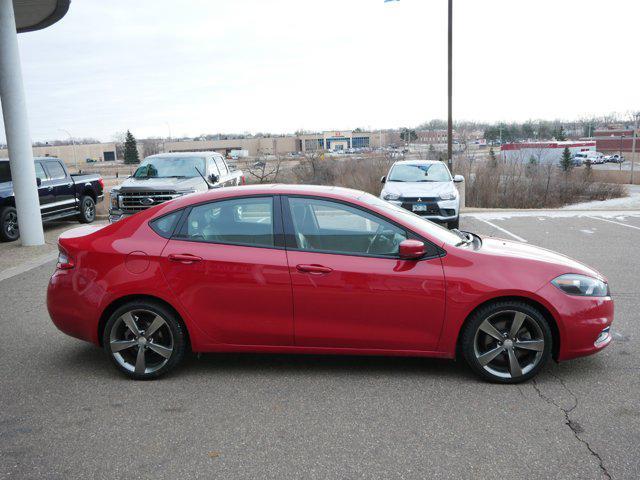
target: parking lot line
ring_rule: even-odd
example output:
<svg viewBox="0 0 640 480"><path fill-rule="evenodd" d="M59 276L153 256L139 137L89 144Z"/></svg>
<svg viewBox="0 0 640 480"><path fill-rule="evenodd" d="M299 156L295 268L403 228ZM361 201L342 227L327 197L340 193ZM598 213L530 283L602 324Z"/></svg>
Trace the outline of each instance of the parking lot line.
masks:
<svg viewBox="0 0 640 480"><path fill-rule="evenodd" d="M522 242L527 243L527 240L501 227L489 221L482 218L475 217L476 219L481 221L489 225L494 228L499 230L505 233L518 241Z"/></svg>
<svg viewBox="0 0 640 480"><path fill-rule="evenodd" d="M59 252L51 252L46 254L32 259L18 266L9 268L4 270L0 271L0 282L4 280L8 279L21 274L45 264L57 258Z"/></svg>
<svg viewBox="0 0 640 480"><path fill-rule="evenodd" d="M633 225L628 224L607 219L599 217L591 216L586 216L589 218L599 220L606 222L611 223L630 228L638 230L640 230L640 227Z"/></svg>

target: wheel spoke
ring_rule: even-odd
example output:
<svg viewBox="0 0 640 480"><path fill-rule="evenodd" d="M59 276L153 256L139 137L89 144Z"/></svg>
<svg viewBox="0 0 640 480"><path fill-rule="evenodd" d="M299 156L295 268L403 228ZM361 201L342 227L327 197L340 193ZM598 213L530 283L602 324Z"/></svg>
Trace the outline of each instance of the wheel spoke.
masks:
<svg viewBox="0 0 640 480"><path fill-rule="evenodd" d="M540 352L544 350L544 340L540 339L541 340L533 340L519 341L513 344L515 348L536 351Z"/></svg>
<svg viewBox="0 0 640 480"><path fill-rule="evenodd" d="M115 353L132 347L138 344L138 342L134 340L115 340L110 342L111 350Z"/></svg>
<svg viewBox="0 0 640 480"><path fill-rule="evenodd" d="M514 338L515 338L523 323L526 318L525 314L521 312L515 312L514 318L510 328L509 337Z"/></svg>
<svg viewBox="0 0 640 480"><path fill-rule="evenodd" d="M157 344L151 342L147 344L148 348L157 353L165 358L169 358L171 355L173 350L170 348Z"/></svg>
<svg viewBox="0 0 640 480"><path fill-rule="evenodd" d="M136 360L135 369L135 373L138 374L144 374L146 368L145 353L145 349L141 346L139 346Z"/></svg>
<svg viewBox="0 0 640 480"><path fill-rule="evenodd" d="M503 335L487 320L486 320L480 325L479 329L485 333L498 340L502 341L503 339Z"/></svg>
<svg viewBox="0 0 640 480"><path fill-rule="evenodd" d="M509 368L512 379L518 377L522 375L522 370L516 355L512 347L507 349L509 360Z"/></svg>
<svg viewBox="0 0 640 480"><path fill-rule="evenodd" d="M156 316L149 326L145 331L145 335L147 339L150 339L153 334L165 323L163 319L160 316Z"/></svg>
<svg viewBox="0 0 640 480"><path fill-rule="evenodd" d="M136 337L140 336L140 331L131 312L127 312L121 317L124 322L129 329Z"/></svg>
<svg viewBox="0 0 640 480"><path fill-rule="evenodd" d="M500 354L504 351L504 346L499 346L491 350L490 350L479 356L477 358L479 362L482 366L485 366L493 360Z"/></svg>

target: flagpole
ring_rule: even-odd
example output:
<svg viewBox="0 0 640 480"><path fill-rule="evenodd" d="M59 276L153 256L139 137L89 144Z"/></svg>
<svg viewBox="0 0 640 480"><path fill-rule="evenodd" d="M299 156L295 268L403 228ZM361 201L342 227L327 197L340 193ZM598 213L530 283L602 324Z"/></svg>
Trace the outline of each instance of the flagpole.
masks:
<svg viewBox="0 0 640 480"><path fill-rule="evenodd" d="M448 139L447 152L447 162L449 170L453 173L452 156L453 155L452 148L452 135L453 131L452 122L452 18L453 0L448 0L448 116L447 135Z"/></svg>

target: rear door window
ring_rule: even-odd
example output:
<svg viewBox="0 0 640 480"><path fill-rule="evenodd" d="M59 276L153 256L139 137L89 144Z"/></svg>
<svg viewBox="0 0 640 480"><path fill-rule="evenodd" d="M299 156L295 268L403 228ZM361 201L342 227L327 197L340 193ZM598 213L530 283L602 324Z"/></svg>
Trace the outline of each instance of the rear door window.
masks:
<svg viewBox="0 0 640 480"><path fill-rule="evenodd" d="M53 180L63 179L67 177L66 176L65 171L61 164L57 161L46 162L46 170L48 171L50 179Z"/></svg>
<svg viewBox="0 0 640 480"><path fill-rule="evenodd" d="M273 197L254 197L227 200L198 205L192 208L177 237L182 239L214 243L234 244L261 247L274 247Z"/></svg>

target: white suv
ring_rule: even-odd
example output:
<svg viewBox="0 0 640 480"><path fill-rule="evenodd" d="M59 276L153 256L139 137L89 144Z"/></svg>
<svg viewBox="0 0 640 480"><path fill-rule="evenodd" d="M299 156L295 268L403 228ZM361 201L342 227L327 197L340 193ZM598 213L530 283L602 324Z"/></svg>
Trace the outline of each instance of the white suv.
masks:
<svg viewBox="0 0 640 480"><path fill-rule="evenodd" d="M429 160L403 160L393 164L387 176L381 178L383 185L380 198L403 208L432 221L447 224L449 228L459 228L459 194L454 184L465 180L460 174L453 177L444 162Z"/></svg>

